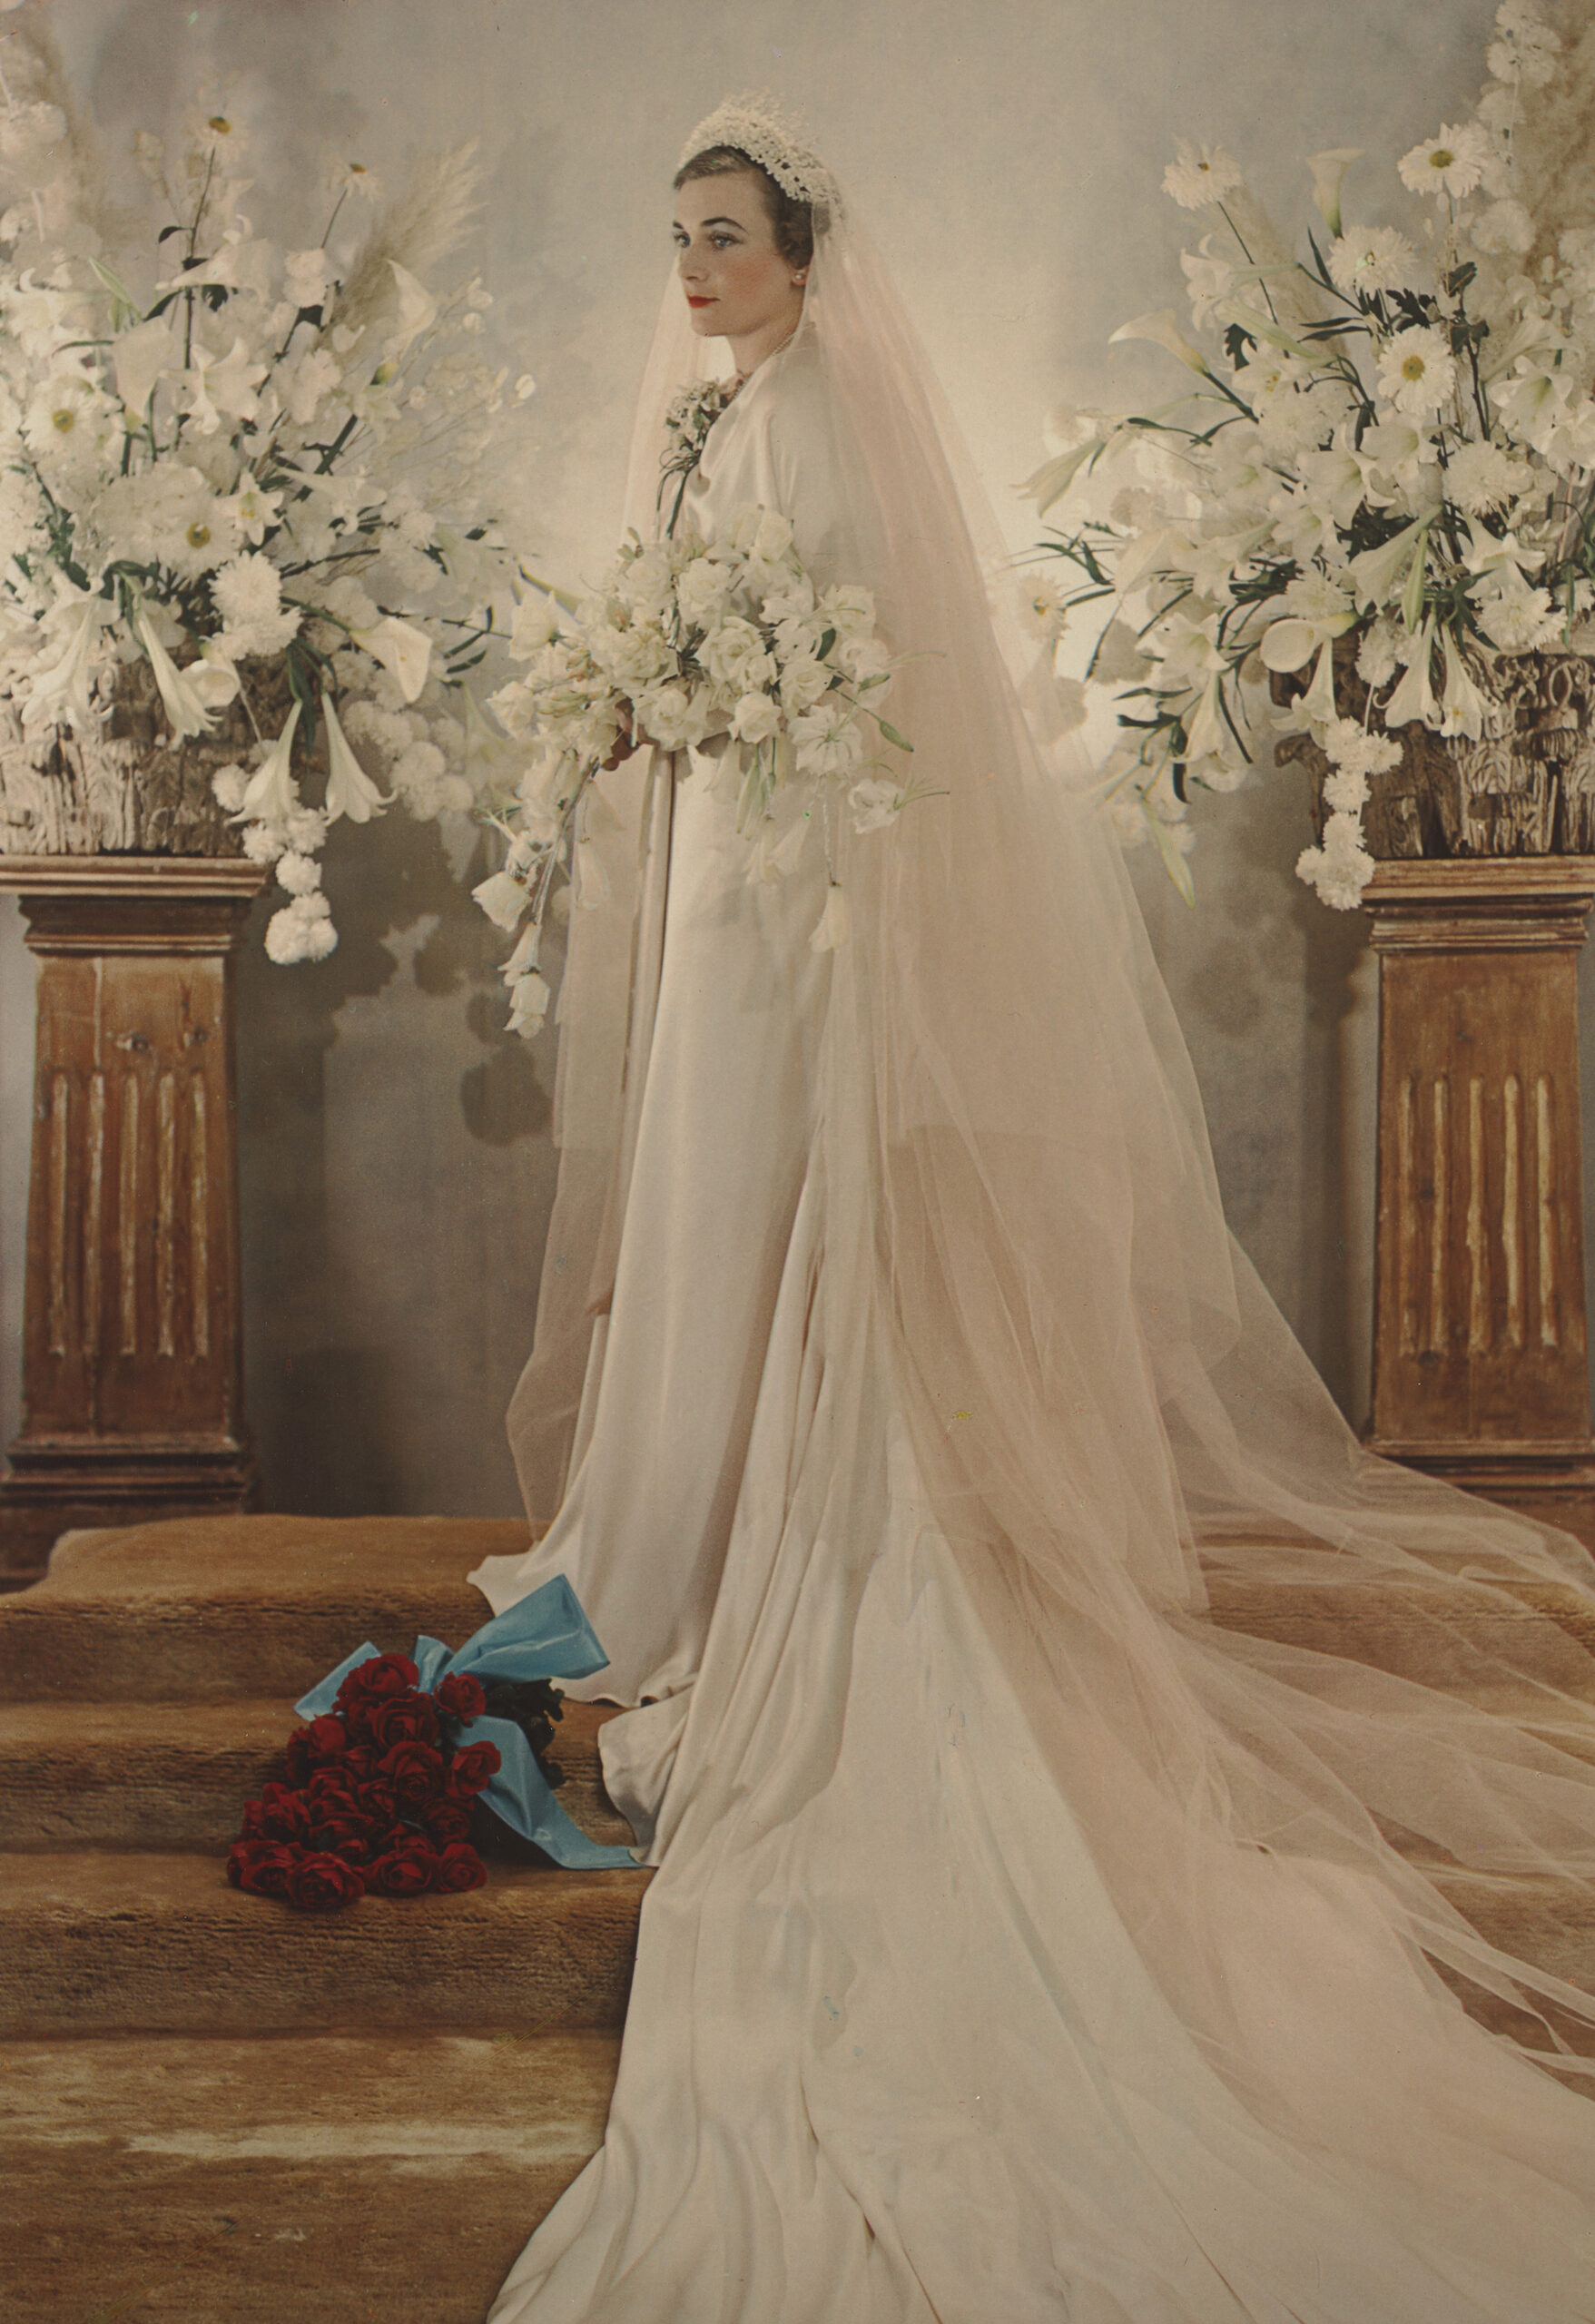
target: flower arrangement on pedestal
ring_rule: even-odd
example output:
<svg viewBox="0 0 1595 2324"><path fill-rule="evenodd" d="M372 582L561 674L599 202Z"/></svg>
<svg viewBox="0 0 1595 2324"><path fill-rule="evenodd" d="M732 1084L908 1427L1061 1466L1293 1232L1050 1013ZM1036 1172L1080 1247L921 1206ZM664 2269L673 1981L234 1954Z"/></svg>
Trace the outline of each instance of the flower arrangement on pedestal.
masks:
<svg viewBox="0 0 1595 2324"><path fill-rule="evenodd" d="M506 431L530 391L482 358L487 293L475 278L428 288L469 218L476 176L468 147L428 165L353 238L348 229L378 190L358 163L340 168L307 247L281 247L251 223L246 129L221 94L189 107L180 151L142 133L135 148L154 212L117 234L49 34L31 22L0 50L0 788L61 775L63 743L97 737L132 690L150 701L172 748L222 733L238 736L237 757L213 768L214 809L239 827L245 854L275 866L284 899L267 932L275 960L322 958L337 942L316 860L331 822L365 823L394 802L422 819L472 805L470 763L481 723L463 683L511 601L516 562L497 520L497 485L516 463ZM316 735L324 739L324 770L300 789Z"/></svg>
<svg viewBox="0 0 1595 2324"><path fill-rule="evenodd" d="M1273 675L1286 730L1309 738L1327 763L1321 843L1304 852L1297 871L1334 908L1354 907L1373 869L1362 822L1370 790L1411 758L1423 731L1495 747L1510 729L1511 656L1583 645L1595 592L1595 212L1566 231L1565 187L1552 166L1561 42L1531 0L1505 0L1488 54L1489 79L1473 117L1442 129L1401 158L1400 179L1423 206L1411 232L1345 221L1341 185L1357 151L1320 153L1309 161L1324 228L1301 261L1285 249L1227 153L1183 143L1163 182L1174 200L1210 222L1183 261L1199 344L1167 309L1125 324L1114 338L1156 341L1185 366L1195 384L1172 406L1129 418L1080 410L1054 418L1050 458L1028 485L1044 513L1070 495L1072 522L1039 546L1078 576L1037 593L1037 611L1056 635L1077 607L1108 607L1086 676L1117 688L1124 739L1107 769L1110 811L1127 842L1151 836L1187 901L1190 791L1232 792L1247 781L1257 720L1247 684Z"/></svg>

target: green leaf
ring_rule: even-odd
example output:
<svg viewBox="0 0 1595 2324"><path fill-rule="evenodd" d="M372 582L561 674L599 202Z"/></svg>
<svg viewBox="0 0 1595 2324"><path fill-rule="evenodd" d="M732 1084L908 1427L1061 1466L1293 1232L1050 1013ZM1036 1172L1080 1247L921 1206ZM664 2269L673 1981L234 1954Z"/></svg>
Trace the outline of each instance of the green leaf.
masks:
<svg viewBox="0 0 1595 2324"><path fill-rule="evenodd" d="M836 633L833 627L826 630L822 635L817 649L817 658L822 661L829 655L836 641Z"/></svg>

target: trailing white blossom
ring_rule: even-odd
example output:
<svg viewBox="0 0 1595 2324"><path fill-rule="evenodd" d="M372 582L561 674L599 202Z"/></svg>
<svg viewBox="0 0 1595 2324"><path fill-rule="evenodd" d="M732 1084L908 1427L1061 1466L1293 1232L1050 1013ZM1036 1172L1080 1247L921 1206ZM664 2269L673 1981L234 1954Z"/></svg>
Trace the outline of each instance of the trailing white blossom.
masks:
<svg viewBox="0 0 1595 2324"><path fill-rule="evenodd" d="M1127 740L1109 763L1104 801L1126 841L1153 836L1181 892L1190 895L1185 803L1195 790L1226 793L1247 781L1259 673L1285 683L1275 730L1309 734L1329 754L1326 826L1300 868L1327 902L1349 907L1370 874L1359 822L1367 785L1392 773L1393 745L1342 717L1343 677L1354 664L1376 725L1477 738L1488 729L1494 658L1563 643L1595 606L1595 241L1575 188L1567 194L1576 223L1563 226L1556 209L1561 180L1542 162L1572 96L1560 40L1532 0L1504 0L1488 54L1489 81L1473 117L1447 124L1399 159L1398 176L1425 203L1412 232L1342 215L1359 153L1348 146L1308 159L1318 225L1308 260L1292 261L1229 154L1182 143L1164 184L1177 203L1209 212L1208 229L1184 262L1196 340L1167 309L1137 318L1113 335L1160 345L1184 369L1180 401L1132 419L1069 413L1048 424L1049 458L1028 486L1043 515L1068 497L1070 517L1038 546L1070 579L1038 589L1033 618L1046 641L1088 606L1098 629L1087 677L1117 689ZM1517 170L1523 142L1539 157L1532 183Z"/></svg>
<svg viewBox="0 0 1595 2324"><path fill-rule="evenodd" d="M499 820L510 844L505 867L475 888L475 899L497 926L526 929L506 973L518 996L558 874L566 873L576 909L600 910L611 893L599 840L614 816L595 777L616 752L649 743L668 752L703 749L738 782L738 824L752 844L749 877L756 882L791 875L817 801L842 793L858 833L883 829L918 793L913 785L871 775L881 743L901 753L912 747L879 713L893 671L868 590L845 584L820 591L794 555L789 519L752 504L735 510L723 540L631 538L604 581L565 618L553 596L527 597L516 613L509 649L527 673L498 690L490 704L504 734L537 745ZM672 414L673 438L691 446L691 429L714 399L687 399ZM824 921L824 950L844 940L842 890L833 881ZM511 1022L530 1035L543 1022L536 994L517 998Z"/></svg>

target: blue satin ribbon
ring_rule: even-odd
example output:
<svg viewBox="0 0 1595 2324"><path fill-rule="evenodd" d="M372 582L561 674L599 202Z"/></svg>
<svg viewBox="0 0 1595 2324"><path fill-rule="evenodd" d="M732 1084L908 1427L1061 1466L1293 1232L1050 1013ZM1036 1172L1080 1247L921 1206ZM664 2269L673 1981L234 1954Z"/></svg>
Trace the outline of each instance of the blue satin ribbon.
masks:
<svg viewBox="0 0 1595 2324"><path fill-rule="evenodd" d="M522 1680L585 1678L607 1666L607 1659L567 1578L559 1574L484 1625L456 1652L429 1636L418 1638L413 1653L419 1689L430 1692L448 1674ZM596 1843L580 1831L556 1802L518 1724L480 1716L469 1723L468 1741L489 1740L499 1749L501 1765L481 1795L500 1818L566 1868L635 1867L635 1858L629 1847ZM350 1673L381 1651L368 1640L294 1705L299 1717L307 1720L331 1712L341 1684Z"/></svg>

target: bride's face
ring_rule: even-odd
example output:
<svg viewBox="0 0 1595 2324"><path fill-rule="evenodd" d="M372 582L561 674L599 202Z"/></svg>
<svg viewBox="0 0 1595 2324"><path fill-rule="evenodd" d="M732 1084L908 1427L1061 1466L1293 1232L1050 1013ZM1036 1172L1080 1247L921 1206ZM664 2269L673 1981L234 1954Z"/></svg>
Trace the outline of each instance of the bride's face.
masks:
<svg viewBox="0 0 1595 2324"><path fill-rule="evenodd" d="M734 342L777 340L795 328L802 309L802 273L777 250L760 181L750 173L737 172L690 180L678 190L674 232L679 253L678 269L695 332L704 337L724 337Z"/></svg>

